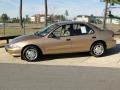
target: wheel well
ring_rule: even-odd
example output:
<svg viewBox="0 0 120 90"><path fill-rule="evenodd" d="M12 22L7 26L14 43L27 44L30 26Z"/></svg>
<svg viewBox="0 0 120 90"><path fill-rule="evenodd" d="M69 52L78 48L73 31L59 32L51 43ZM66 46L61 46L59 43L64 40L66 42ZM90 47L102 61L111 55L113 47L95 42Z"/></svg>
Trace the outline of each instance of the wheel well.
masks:
<svg viewBox="0 0 120 90"><path fill-rule="evenodd" d="M99 41L96 41L92 44L90 49L93 48L91 47L97 43L102 43L104 46L106 50L107 46L105 42L106 41L101 40L97 40Z"/></svg>
<svg viewBox="0 0 120 90"><path fill-rule="evenodd" d="M25 48L29 46L32 46L37 48L41 54L43 54L41 49L36 45L31 45L33 44L24 46L21 52L22 53Z"/></svg>

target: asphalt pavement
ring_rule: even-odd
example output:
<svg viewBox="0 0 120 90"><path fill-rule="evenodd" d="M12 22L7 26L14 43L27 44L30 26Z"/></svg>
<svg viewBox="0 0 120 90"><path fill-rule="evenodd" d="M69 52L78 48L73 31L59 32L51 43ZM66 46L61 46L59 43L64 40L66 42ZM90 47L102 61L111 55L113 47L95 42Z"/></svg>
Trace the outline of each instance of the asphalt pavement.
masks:
<svg viewBox="0 0 120 90"><path fill-rule="evenodd" d="M92 67L86 67L78 66L80 67L70 66L57 66L33 65L7 64L0 64L0 90L120 90L120 84L119 86L120 80L120 69L116 68Z"/></svg>

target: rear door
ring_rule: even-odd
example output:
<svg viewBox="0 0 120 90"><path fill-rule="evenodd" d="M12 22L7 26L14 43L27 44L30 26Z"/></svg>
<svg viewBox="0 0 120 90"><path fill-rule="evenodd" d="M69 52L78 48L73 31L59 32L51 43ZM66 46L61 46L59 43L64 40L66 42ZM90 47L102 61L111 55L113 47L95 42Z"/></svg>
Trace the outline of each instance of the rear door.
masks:
<svg viewBox="0 0 120 90"><path fill-rule="evenodd" d="M72 48L73 52L80 52L89 51L92 44L95 40L96 38L95 31L91 28L85 24L74 24L73 27L74 32L72 33L74 33L71 39L72 43Z"/></svg>

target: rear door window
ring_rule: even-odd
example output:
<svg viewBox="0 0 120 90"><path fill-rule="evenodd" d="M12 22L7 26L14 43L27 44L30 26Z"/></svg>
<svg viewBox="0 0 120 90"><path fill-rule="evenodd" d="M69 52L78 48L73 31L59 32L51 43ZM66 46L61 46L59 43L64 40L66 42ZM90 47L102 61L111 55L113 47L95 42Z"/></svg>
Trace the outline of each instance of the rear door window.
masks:
<svg viewBox="0 0 120 90"><path fill-rule="evenodd" d="M84 35L90 34L94 34L94 30L88 26L84 24L79 24L80 26L81 34Z"/></svg>

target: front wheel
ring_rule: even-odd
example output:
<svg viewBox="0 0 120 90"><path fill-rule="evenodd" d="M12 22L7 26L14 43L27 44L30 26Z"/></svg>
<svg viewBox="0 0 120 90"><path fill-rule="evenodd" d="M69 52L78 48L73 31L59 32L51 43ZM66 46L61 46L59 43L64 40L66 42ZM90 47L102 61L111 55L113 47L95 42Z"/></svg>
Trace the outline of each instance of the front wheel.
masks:
<svg viewBox="0 0 120 90"><path fill-rule="evenodd" d="M105 48L103 44L101 43L97 43L92 46L90 51L91 55L95 56L96 57L102 56L105 52Z"/></svg>
<svg viewBox="0 0 120 90"><path fill-rule="evenodd" d="M35 61L40 59L40 53L38 49L36 47L32 46L29 46L25 48L24 49L22 53L22 57L21 55L22 59L23 59L30 62Z"/></svg>

